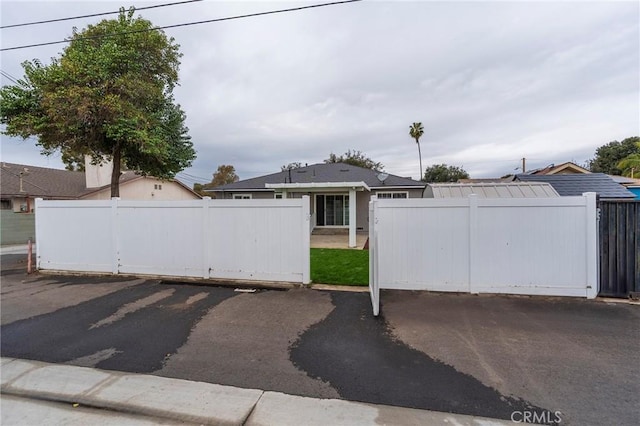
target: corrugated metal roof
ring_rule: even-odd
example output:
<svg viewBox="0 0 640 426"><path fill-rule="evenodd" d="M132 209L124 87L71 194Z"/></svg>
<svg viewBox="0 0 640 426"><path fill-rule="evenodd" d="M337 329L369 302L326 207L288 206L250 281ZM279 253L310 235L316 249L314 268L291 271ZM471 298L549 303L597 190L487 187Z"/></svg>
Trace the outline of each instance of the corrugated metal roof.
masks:
<svg viewBox="0 0 640 426"><path fill-rule="evenodd" d="M531 175L521 174L517 175L517 179L521 181L532 182L543 182L551 184L558 193L562 196L574 196L581 195L586 192L596 192L601 198L612 199L616 199L635 198L634 194L629 191L623 186L617 183L607 175L602 173L591 173L587 174L559 175Z"/></svg>
<svg viewBox="0 0 640 426"><path fill-rule="evenodd" d="M468 184L446 183L434 183L427 186L424 196L426 198L465 198L472 194L476 195L480 198L536 198L559 197L559 195L552 186L546 183L512 182L510 183L474 183Z"/></svg>

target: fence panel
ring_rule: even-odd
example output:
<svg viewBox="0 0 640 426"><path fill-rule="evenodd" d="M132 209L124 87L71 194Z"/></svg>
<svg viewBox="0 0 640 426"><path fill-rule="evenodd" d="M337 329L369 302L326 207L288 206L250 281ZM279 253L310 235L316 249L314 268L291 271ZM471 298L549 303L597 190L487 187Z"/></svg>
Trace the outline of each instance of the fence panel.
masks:
<svg viewBox="0 0 640 426"><path fill-rule="evenodd" d="M594 298L597 294L597 218L594 192L580 197L566 197L543 199L479 199L474 196L464 199L440 199L372 200L371 210L376 221L371 226L374 237L370 242L370 255L373 260L370 288L485 293L573 296ZM375 315L378 301L372 298Z"/></svg>
<svg viewBox="0 0 640 426"><path fill-rule="evenodd" d="M219 278L235 278L280 281L302 281L300 265L308 264L310 237L309 231L308 198L306 198L307 207L306 220L301 224L302 204L300 199L263 200L220 200L215 204L215 208L209 208L209 226L211 231L208 242L209 256L211 268L209 276Z"/></svg>
<svg viewBox="0 0 640 426"><path fill-rule="evenodd" d="M203 253L202 246L207 233L202 230L203 203L199 200L190 201L173 201L168 203L153 201L118 201L117 239L118 243L117 249L120 273L197 277L203 277Z"/></svg>
<svg viewBox="0 0 640 426"><path fill-rule="evenodd" d="M37 269L75 271L112 272L114 265L114 260L112 204L110 201L45 201L36 199L36 238L38 242L37 253Z"/></svg>
<svg viewBox="0 0 640 426"><path fill-rule="evenodd" d="M631 292L640 292L640 201L601 201L599 205L601 213L600 228L600 295L616 297L628 297Z"/></svg>
<svg viewBox="0 0 640 426"><path fill-rule="evenodd" d="M309 197L288 200L221 200L157 201L122 201L117 199L105 201L36 201L36 231L38 239L38 269L161 275L165 276L300 282L309 284Z"/></svg>
<svg viewBox="0 0 640 426"><path fill-rule="evenodd" d="M380 288L390 288L408 290L418 290L428 288L435 291L469 292L469 277L467 265L469 261L469 211L467 199L455 200L417 199L399 200L375 200L376 212L376 258L379 264L377 269Z"/></svg>

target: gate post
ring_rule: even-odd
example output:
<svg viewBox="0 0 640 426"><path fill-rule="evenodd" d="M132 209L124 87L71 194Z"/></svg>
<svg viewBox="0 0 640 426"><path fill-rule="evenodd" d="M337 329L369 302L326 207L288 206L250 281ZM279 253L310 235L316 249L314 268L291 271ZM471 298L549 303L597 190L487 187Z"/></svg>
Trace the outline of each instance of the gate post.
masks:
<svg viewBox="0 0 640 426"><path fill-rule="evenodd" d="M41 255L42 251L41 250L42 246L41 242L42 240L40 237L41 227L39 223L39 218L42 215L38 213L39 208L43 201L43 198L35 198L35 240L37 245L36 254L36 264L35 266L36 270L39 270L41 266Z"/></svg>
<svg viewBox="0 0 640 426"><path fill-rule="evenodd" d="M371 302L372 302L373 315L378 317L380 306L380 295L378 277L378 262L377 231L377 218L376 214L377 200L377 195L372 195L369 204L369 286Z"/></svg>
<svg viewBox="0 0 640 426"><path fill-rule="evenodd" d="M587 269L586 274L586 297L590 299L596 298L599 292L599 263L598 226L596 199L596 193L592 192L582 193L585 200L586 226L586 265Z"/></svg>
<svg viewBox="0 0 640 426"><path fill-rule="evenodd" d="M302 284L306 285L310 284L310 222L311 218L310 209L310 198L307 194L302 197L302 206L301 211L302 221Z"/></svg>

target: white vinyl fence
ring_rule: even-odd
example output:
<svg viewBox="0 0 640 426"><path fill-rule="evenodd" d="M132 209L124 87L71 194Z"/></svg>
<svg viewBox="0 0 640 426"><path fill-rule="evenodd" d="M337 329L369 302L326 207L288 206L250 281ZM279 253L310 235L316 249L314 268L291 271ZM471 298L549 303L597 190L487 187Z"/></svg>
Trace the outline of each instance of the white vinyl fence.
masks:
<svg viewBox="0 0 640 426"><path fill-rule="evenodd" d="M94 272L121 274L146 274L166 276L310 283L309 244L309 196L300 199L255 200L126 201L115 199L103 201L62 201L36 200L37 268L43 270Z"/></svg>
<svg viewBox="0 0 640 426"><path fill-rule="evenodd" d="M480 199L473 195L468 198L448 199L372 200L370 204L370 286L374 315L379 315L379 289L423 290L480 293L502 293L532 295L570 296L595 298L598 292L598 245L596 199L595 193L587 193L582 196L574 197L503 199Z"/></svg>

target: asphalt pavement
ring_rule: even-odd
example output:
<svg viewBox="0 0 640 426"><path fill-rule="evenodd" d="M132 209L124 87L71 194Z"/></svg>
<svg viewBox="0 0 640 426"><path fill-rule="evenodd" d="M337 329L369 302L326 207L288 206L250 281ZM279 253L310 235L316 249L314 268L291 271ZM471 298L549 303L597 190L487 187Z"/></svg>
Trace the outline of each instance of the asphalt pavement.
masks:
<svg viewBox="0 0 640 426"><path fill-rule="evenodd" d="M237 292L234 288L116 277L33 276L2 270L2 356L177 378L317 398L332 398L509 420L516 413L535 413L538 418L553 418L550 414L561 413L561 424L600 425L605 418L618 425L637 424L640 414L634 396L640 393L638 371L628 366L638 364L638 306L569 299L426 294L410 292L384 292L382 317L372 317L369 294L301 289L282 291L257 289L253 293Z"/></svg>

